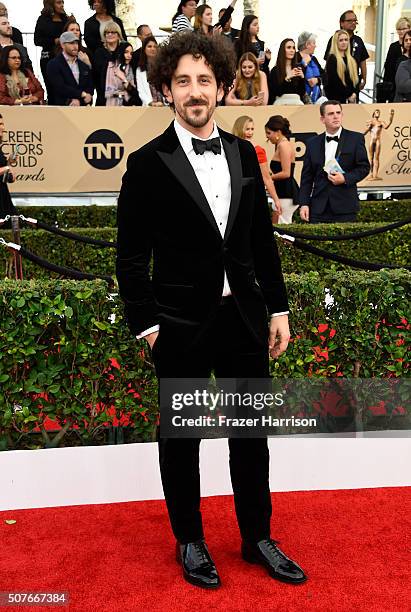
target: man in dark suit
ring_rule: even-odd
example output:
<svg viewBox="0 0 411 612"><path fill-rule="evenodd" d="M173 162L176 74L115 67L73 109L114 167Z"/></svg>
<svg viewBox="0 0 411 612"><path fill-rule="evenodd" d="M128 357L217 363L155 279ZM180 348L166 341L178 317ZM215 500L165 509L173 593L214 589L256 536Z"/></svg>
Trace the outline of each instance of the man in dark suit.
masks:
<svg viewBox="0 0 411 612"><path fill-rule="evenodd" d="M329 100L320 105L321 120L327 131L307 141L299 193L300 215L303 220L313 223L331 222L331 223L355 221L359 208L357 184L369 174L370 166L365 146L364 138L362 134L342 128L342 105L337 101ZM337 171L335 167L327 171L323 167L331 162L336 161L343 172Z"/></svg>
<svg viewBox="0 0 411 612"><path fill-rule="evenodd" d="M92 104L94 88L91 70L85 63L78 59L79 45L79 40L73 32L64 32L59 39L63 51L47 63L47 74L53 90L53 99L55 105L83 106Z"/></svg>
<svg viewBox="0 0 411 612"><path fill-rule="evenodd" d="M217 378L252 377L269 377L269 351L275 359L286 349L289 338L287 297L269 215L264 186L254 148L247 142L217 128L213 116L216 105L230 88L235 72L235 61L230 44L221 37L208 38L187 31L172 36L167 44L161 45L149 79L162 92L175 111L175 120L164 133L129 156L118 205L117 276L131 332L149 341L158 378L208 378L213 369ZM270 536L271 503L269 485L269 458L266 438L243 439L229 438L231 476L237 517L243 542L242 553L244 560L264 565L272 577L295 584L303 582L306 577L300 567L284 555ZM220 584L218 573L205 543L200 508L199 439L159 438L160 468L165 497L184 578L191 583L204 588L217 588ZM150 279L149 264L153 254L153 271Z"/></svg>

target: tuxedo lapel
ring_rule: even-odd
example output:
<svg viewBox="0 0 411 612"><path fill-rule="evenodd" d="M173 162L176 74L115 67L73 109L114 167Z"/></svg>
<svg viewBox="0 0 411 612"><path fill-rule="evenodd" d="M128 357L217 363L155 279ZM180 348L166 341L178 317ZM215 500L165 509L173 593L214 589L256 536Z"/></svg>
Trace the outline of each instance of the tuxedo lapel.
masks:
<svg viewBox="0 0 411 612"><path fill-rule="evenodd" d="M320 137L319 147L320 163L320 167L323 168L325 163L325 133L322 133Z"/></svg>
<svg viewBox="0 0 411 612"><path fill-rule="evenodd" d="M243 178L241 161L237 139L226 133L220 130L219 131L226 156L230 173L231 185L231 198L229 214L224 239L227 239L232 228L238 211L241 197L242 185L242 178Z"/></svg>
<svg viewBox="0 0 411 612"><path fill-rule="evenodd" d="M156 152L178 181L184 188L189 196L194 200L220 237L221 235L212 212L200 184L190 163L180 144L172 123L166 131L165 131L161 140L161 148Z"/></svg>
<svg viewBox="0 0 411 612"><path fill-rule="evenodd" d="M338 144L335 157L337 161L341 153L343 146L346 134L346 130L342 129L338 143Z"/></svg>

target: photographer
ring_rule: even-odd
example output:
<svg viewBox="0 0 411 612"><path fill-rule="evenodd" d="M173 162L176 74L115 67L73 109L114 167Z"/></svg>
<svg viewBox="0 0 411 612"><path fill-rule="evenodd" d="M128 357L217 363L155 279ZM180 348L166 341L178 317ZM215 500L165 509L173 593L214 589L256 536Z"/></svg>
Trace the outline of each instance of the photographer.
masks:
<svg viewBox="0 0 411 612"><path fill-rule="evenodd" d="M8 182L15 182L15 174L8 164L8 161L0 147L0 217L2 218L9 214L18 214L12 202L8 187ZM2 115L0 115L0 146L2 142L3 133L5 129L4 121Z"/></svg>

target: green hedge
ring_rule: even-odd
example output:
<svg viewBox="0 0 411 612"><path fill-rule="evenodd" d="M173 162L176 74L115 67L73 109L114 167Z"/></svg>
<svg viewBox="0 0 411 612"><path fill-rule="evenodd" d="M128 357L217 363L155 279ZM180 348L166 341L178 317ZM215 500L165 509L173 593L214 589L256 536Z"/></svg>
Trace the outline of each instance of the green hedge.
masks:
<svg viewBox="0 0 411 612"><path fill-rule="evenodd" d="M105 443L115 431L127 431L127 441L153 440L157 418L157 388L152 364L145 350L145 341L137 342L126 329L119 298L115 294L107 295L107 288L104 282L46 281L0 281L0 448L5 449ZM321 377L394 377L409 376L409 354L411 343L411 305L408 297L411 292L411 274L404 271L382 271L377 273L347 272L292 274L286 280L290 299L292 339L288 351L276 362L272 362L272 375L284 378ZM47 418L63 426L59 433L50 433L47 429Z"/></svg>
<svg viewBox="0 0 411 612"><path fill-rule="evenodd" d="M115 267L115 249L101 248L69 240L41 230L22 230L21 236L22 246L49 261L85 272L114 275ZM393 231L362 239L340 242L314 242L315 246L327 251L336 253L360 260L400 265L410 265L411 224ZM279 239L278 242L281 254L283 268L285 273L301 273L309 271L324 271L331 268L349 270L351 268L296 249ZM379 224L344 224L340 225L307 225L302 229L306 233L333 235L354 232L381 226ZM116 228L83 228L74 230L80 234L109 241L116 241ZM50 278L50 273L25 259L24 264L25 278ZM303 231L300 227L283 225L282 229ZM4 261L9 257L7 250L1 249L0 254ZM11 241L11 233L3 230L0 235Z"/></svg>
<svg viewBox="0 0 411 612"><path fill-rule="evenodd" d="M117 208L114 206L93 206L73 206L61 207L57 206L41 207L37 206L29 207L21 207L18 212L28 217L34 217L50 225L57 223L59 227L63 228L72 227L116 227L116 216ZM361 209L358 218L358 222L390 222L411 216L411 200L391 201L385 200L383 201L361 201Z"/></svg>

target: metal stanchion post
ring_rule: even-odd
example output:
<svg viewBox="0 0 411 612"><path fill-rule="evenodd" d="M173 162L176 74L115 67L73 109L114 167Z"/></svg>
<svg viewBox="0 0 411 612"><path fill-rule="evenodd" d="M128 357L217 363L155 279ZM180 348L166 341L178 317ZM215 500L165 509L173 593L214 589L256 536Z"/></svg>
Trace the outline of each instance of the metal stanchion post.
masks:
<svg viewBox="0 0 411 612"><path fill-rule="evenodd" d="M11 221L13 236L13 242L19 245L21 244L20 239L20 230L19 215L11 215ZM23 280L22 258L19 252L14 252L13 256L14 260L15 276L16 280Z"/></svg>

